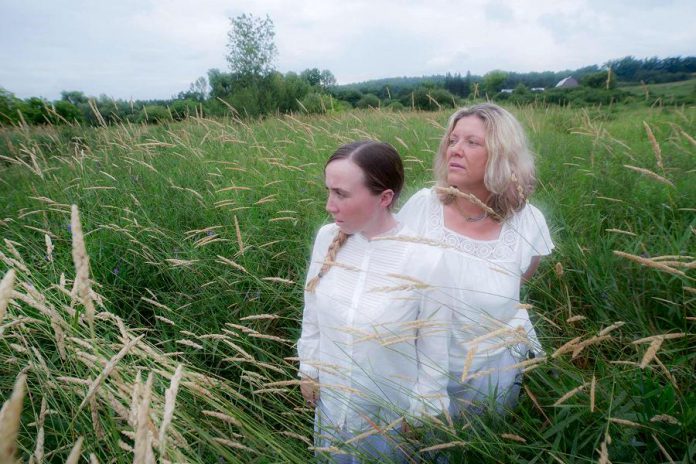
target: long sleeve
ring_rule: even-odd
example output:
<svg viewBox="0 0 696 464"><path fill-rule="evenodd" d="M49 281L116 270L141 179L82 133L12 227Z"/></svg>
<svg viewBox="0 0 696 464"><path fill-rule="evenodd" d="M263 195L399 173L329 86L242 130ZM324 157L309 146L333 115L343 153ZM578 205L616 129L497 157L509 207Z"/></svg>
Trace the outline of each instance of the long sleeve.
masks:
<svg viewBox="0 0 696 464"><path fill-rule="evenodd" d="M300 360L300 365L299 369L300 375L310 377L314 379L318 378L319 371L316 363L320 357L320 329L317 309L316 306L316 295L305 291L301 335L297 343L298 356ZM327 236L329 235L328 226L324 226L318 233L314 243L313 250L307 274L306 283L316 275L320 269L327 247L328 249Z"/></svg>
<svg viewBox="0 0 696 464"><path fill-rule="evenodd" d="M447 284L448 279L442 259L438 259L438 263L434 271L430 282L431 286L422 296L416 349L418 366L418 374L414 392L410 400L410 412L412 416L419 417L426 415L437 415L448 409L449 403L447 388L449 377L449 348L452 306L451 285Z"/></svg>

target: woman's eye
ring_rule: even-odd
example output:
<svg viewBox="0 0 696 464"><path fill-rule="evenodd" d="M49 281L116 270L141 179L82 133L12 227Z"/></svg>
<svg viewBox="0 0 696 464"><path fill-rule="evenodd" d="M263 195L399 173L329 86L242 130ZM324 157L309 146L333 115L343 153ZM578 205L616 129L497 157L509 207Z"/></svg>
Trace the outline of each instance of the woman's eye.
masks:
<svg viewBox="0 0 696 464"><path fill-rule="evenodd" d="M458 142L454 139L449 139L448 144L449 146L453 146Z"/></svg>

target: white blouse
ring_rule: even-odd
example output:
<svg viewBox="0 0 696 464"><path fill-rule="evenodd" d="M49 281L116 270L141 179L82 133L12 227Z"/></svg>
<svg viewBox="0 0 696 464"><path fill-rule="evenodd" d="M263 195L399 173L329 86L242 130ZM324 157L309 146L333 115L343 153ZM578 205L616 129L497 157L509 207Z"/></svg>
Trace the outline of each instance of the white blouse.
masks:
<svg viewBox="0 0 696 464"><path fill-rule="evenodd" d="M450 352L450 367L453 372L461 372L468 353L473 348L474 367L482 368L496 356L520 342L520 335L508 329L522 328L529 337L521 342L539 345L526 310L519 308L521 278L535 256L548 255L554 247L543 214L529 203L503 223L499 237L495 240L475 240L450 230L444 224L444 208L434 189L422 189L412 196L397 214L398 219L424 237L446 244L445 263L455 282L456 296ZM498 332L497 336L489 337L488 334ZM541 346L534 346L538 351Z"/></svg>
<svg viewBox="0 0 696 464"><path fill-rule="evenodd" d="M335 263L319 282L314 293L306 293L301 336L298 342L301 374L319 380L322 408L334 426L356 429L370 428L369 422L360 411L368 405L386 405L384 418L398 410L417 416L424 414L437 414L447 409L449 402L446 389L448 378L448 338L450 315L447 293L442 290L446 275L444 270L441 249L399 238L416 234L406 227L399 226L392 236L367 239L359 233L352 235L338 251ZM308 273L308 280L316 276L324 261L329 246L339 229L334 223L321 228L316 238Z"/></svg>

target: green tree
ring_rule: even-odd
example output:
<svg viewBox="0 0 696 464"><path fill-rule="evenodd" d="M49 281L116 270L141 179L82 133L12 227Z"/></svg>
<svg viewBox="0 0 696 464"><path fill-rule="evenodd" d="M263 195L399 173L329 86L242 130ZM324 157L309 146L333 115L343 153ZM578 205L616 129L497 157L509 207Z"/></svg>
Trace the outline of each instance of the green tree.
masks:
<svg viewBox="0 0 696 464"><path fill-rule="evenodd" d="M328 88L336 85L337 82L335 77L331 71L326 69L321 71L320 84L323 88Z"/></svg>
<svg viewBox="0 0 696 464"><path fill-rule="evenodd" d="M320 85L321 81L321 71L317 68L310 68L312 69L307 69L301 72L300 77L308 82L312 86L316 86Z"/></svg>
<svg viewBox="0 0 696 464"><path fill-rule="evenodd" d="M482 88L484 92L490 96L494 95L500 91L508 75L505 71L495 70L491 71L483 76Z"/></svg>
<svg viewBox="0 0 696 464"><path fill-rule="evenodd" d="M355 107L365 109L370 108L378 108L380 105L380 100L375 94L367 94L363 95L359 101L358 100Z"/></svg>
<svg viewBox="0 0 696 464"><path fill-rule="evenodd" d="M612 89L616 87L616 80L613 72L609 71L602 71L590 74L584 76L581 80L581 84L587 87L596 88Z"/></svg>
<svg viewBox="0 0 696 464"><path fill-rule="evenodd" d="M227 58L231 71L245 78L258 78L267 75L274 70L273 62L277 54L277 50L274 41L275 32L273 23L268 14L264 19L249 15L243 14L234 18L230 18L231 24L231 29L228 33L228 53Z"/></svg>

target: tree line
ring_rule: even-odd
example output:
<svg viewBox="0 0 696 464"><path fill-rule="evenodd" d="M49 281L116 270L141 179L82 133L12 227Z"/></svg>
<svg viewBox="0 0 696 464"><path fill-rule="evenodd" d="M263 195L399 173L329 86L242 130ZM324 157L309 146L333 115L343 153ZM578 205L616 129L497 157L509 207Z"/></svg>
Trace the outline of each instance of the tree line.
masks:
<svg viewBox="0 0 696 464"><path fill-rule="evenodd" d="M618 82L662 83L688 79L696 72L696 57L678 57L638 59L630 56L607 62L603 66L593 65L574 70L520 73L495 70L481 76L469 73L383 79L338 86L332 71L313 68L299 72L279 73L273 64L277 55L273 23L269 17L259 18L252 15L242 15L231 19L227 42L229 71L213 69L170 99L129 101L112 99L106 96L89 97L80 91L62 91L60 100L50 101L35 96L22 100L0 86L0 125L77 124L101 125L123 122L152 123L185 119L191 116L220 116L231 115L241 118L252 118L270 114L302 112L319 113L342 111L353 108L382 108L398 111L408 109L430 110L461 105L464 99L486 98L496 100L508 100L520 104L538 101L561 104L588 104L617 102L629 97L616 86ZM556 83L567 76L574 76L582 85L577 89L554 89Z"/></svg>

